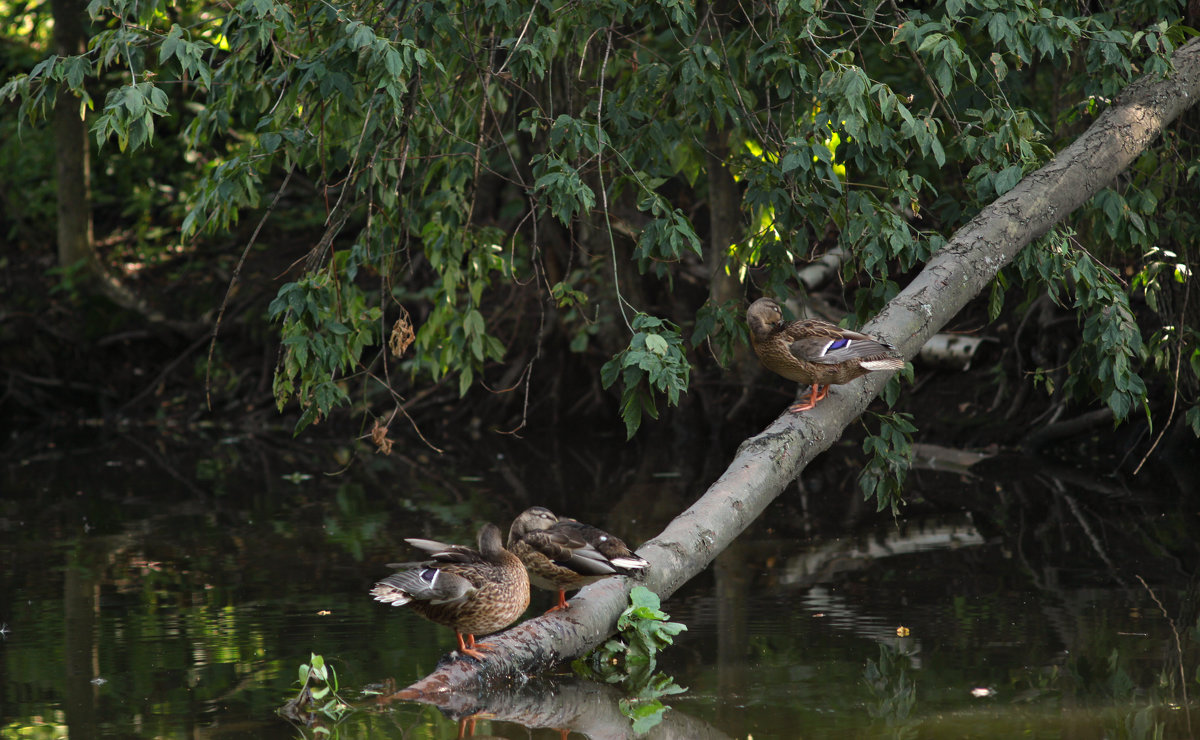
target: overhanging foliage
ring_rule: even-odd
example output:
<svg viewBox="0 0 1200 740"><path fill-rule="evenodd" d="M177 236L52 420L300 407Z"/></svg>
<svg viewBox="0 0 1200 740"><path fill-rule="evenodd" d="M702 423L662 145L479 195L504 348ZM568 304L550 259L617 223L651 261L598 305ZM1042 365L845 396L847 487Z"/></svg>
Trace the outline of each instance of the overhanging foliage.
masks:
<svg viewBox="0 0 1200 740"><path fill-rule="evenodd" d="M743 291L779 295L794 291L796 265L838 246L851 256L843 271L859 321L899 291L898 278L925 263L952 231L1047 160L1058 143L1088 124L1137 75L1161 76L1188 29L1180 2L1008 4L951 0L916 9L889 2L860 5L799 1L774 4L432 2L395 4L250 0L235 4L92 1L87 8L95 25L87 54L47 58L3 85L0 97L18 101L22 121L40 121L62 87L77 95L98 141L123 153L152 148L180 170L186 212L178 223L179 240L227 232L290 172L312 183L306 207L324 214L327 232L272 306L284 343L275 389L280 406L295 398L305 409L302 424L321 418L350 397L349 378L399 391L453 376L462 395L503 364L531 364L553 337L571 351L613 357L603 380L622 389L621 411L631 435L662 393L671 404L687 389L701 344L725 364L741 340L737 301L709 300L688 281L733 279ZM1190 282L1195 201L1193 136L1172 132L1060 228L1031 246L997 278L990 298L994 317L1012 293L1022 303L1042 294L1077 311L1085 340L1074 348L1064 392L1108 403L1118 419L1147 404L1146 371L1196 363L1195 323L1171 320L1187 304L1170 278ZM738 240L702 248L714 166L735 175L740 203L716 217L739 219ZM377 371L391 360L380 347L401 306L417 317L416 340L400 374ZM1144 292L1163 309L1139 328L1135 300ZM1162 270L1163 254L1181 269Z"/></svg>

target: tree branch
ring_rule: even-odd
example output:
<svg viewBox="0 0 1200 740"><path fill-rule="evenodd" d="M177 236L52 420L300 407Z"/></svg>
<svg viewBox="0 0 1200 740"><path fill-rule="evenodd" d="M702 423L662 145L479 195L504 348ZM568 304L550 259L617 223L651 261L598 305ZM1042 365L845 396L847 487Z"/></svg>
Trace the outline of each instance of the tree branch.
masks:
<svg viewBox="0 0 1200 740"><path fill-rule="evenodd" d="M980 212L932 257L922 272L864 330L891 340L909 358L988 284L1019 251L1061 221L1130 165L1169 124L1200 97L1200 41L1192 41L1174 53L1175 72L1164 80L1139 79L1075 141L1048 163ZM745 441L726 471L691 508L682 513L660 534L637 551L651 563L644 584L665 598L702 570L744 530L817 455L829 448L883 387L888 376L877 373L831 391L829 398L810 412L782 415L761 433ZM495 680L535 673L594 648L611 633L633 583L625 579L609 580L585 588L569 610L532 619L486 641L497 648L483 663L464 660L449 662L402 692L410 698L429 697Z"/></svg>

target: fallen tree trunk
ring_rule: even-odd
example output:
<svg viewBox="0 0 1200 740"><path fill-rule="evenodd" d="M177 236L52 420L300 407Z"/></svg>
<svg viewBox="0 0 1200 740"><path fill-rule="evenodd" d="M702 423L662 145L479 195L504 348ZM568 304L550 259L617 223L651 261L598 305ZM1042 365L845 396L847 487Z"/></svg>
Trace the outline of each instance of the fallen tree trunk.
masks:
<svg viewBox="0 0 1200 740"><path fill-rule="evenodd" d="M980 212L931 258L921 273L865 329L889 339L909 358L992 280L1023 247L1044 234L1128 167L1161 132L1200 97L1200 41L1192 41L1174 53L1175 72L1164 80L1139 79L1075 141L1048 163ZM829 448L883 387L888 376L876 372L858 382L834 388L829 398L810 412L782 415L761 433L745 441L726 471L691 508L676 517L661 534L642 546L637 552L651 562L644 584L665 598L710 564L818 454ZM569 612L535 618L486 641L498 648L484 662L452 661L401 692L405 697L433 699L445 692L475 687L494 680L540 672L595 647L612 632L633 582L620 578L585 588Z"/></svg>

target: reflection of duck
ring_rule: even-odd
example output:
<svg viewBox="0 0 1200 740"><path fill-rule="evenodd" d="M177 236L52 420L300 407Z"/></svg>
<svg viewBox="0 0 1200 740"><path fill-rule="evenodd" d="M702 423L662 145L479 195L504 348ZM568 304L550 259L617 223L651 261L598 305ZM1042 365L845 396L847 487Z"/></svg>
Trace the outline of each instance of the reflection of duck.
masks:
<svg viewBox="0 0 1200 740"><path fill-rule="evenodd" d="M431 559L423 562L394 564L400 571L378 582L370 592L378 601L396 606L406 605L428 620L455 629L460 651L480 660L487 645L475 642L475 634L487 635L508 626L525 611L530 599L529 582L524 565L515 555L504 548L499 528L489 522L479 531L478 549L421 539L407 539L408 544L431 553Z"/></svg>
<svg viewBox="0 0 1200 740"><path fill-rule="evenodd" d="M475 740L507 740L501 736L493 735L477 735L475 731L477 722L480 718L472 715L458 720L458 733L457 737L461 740L468 738ZM562 740L566 740L565 733Z"/></svg>
<svg viewBox="0 0 1200 740"><path fill-rule="evenodd" d="M905 361L896 354L896 349L887 342L816 319L785 321L779 304L771 298L760 298L749 307L746 316L750 331L751 343L763 366L787 379L811 386L811 394L807 400L788 407L791 412L809 410L826 397L830 385L847 383L872 371L902 369Z"/></svg>
<svg viewBox="0 0 1200 740"><path fill-rule="evenodd" d="M529 730L556 729L563 736L580 736L597 740L729 740L728 736L710 725L675 708L665 710L660 723L647 731L635 732L630 718L621 712L620 702L627 697L614 687L571 676L544 677L539 675L519 684L491 684L476 691L459 689L429 693L405 689L380 699L378 703L390 703L398 700L419 702L437 707L445 716L460 723L460 732L471 733L478 721L491 721L490 731L499 734L496 722L515 723ZM511 730L501 733L506 736L524 736Z"/></svg>
<svg viewBox="0 0 1200 740"><path fill-rule="evenodd" d="M560 519L547 509L536 506L528 509L516 518L510 528L508 547L527 567L532 585L558 592L558 602L549 612L569 608L564 591L578 589L588 584L613 575L627 575L648 567L649 563L632 552L622 540L595 527L567 518Z"/></svg>

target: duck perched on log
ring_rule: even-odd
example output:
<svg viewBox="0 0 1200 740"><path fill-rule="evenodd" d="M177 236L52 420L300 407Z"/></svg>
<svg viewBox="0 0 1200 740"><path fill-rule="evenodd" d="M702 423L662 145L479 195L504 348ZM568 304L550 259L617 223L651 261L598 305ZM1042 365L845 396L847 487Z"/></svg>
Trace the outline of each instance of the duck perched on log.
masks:
<svg viewBox="0 0 1200 740"><path fill-rule="evenodd" d="M391 564L398 572L377 582L370 592L378 601L396 606L408 606L424 618L455 630L460 652L478 659L483 659L483 652L491 648L485 643L476 643L475 635L485 635L501 630L517 619L527 608L530 598L530 586L524 563L505 548L499 528L489 522L479 531L478 549L416 538L405 540L411 545L430 554L430 559L422 562Z"/></svg>
<svg viewBox="0 0 1200 740"><path fill-rule="evenodd" d="M558 592L557 604L546 613L570 608L564 593L613 575L628 575L648 567L649 563L632 552L622 540L593 526L568 518L560 518L544 507L536 506L528 509L516 518L510 528L508 547L526 566L532 584L540 588Z"/></svg>
<svg viewBox="0 0 1200 740"><path fill-rule="evenodd" d="M770 298L759 298L748 308L746 316L753 348L764 367L790 380L811 386L811 392L807 400L795 403L788 408L793 413L812 409L816 403L826 397L830 385L847 383L872 371L903 369L904 361L893 346L885 341L817 319L785 321L779 303Z"/></svg>

